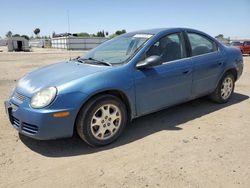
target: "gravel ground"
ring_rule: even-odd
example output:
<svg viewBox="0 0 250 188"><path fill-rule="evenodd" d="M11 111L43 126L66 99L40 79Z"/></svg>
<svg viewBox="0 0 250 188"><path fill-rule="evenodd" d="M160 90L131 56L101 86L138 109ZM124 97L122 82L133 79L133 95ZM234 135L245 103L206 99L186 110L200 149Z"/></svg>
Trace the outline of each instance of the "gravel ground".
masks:
<svg viewBox="0 0 250 188"><path fill-rule="evenodd" d="M0 120L0 187L103 187L165 187L231 187L250 188L250 102L249 98L250 92L250 56L244 56L245 69L242 77L236 84L235 93L229 103L220 105L211 102L205 98L199 99L136 119L127 127L124 133L116 143L100 148L92 148L87 145L76 136L71 138L49 141L37 141L18 134L11 126L7 118L3 105L4 100L8 98L10 92L15 85L17 80L28 72L43 66L83 54L85 52L68 52L63 50L43 49L36 49L32 52L7 53L2 46L4 52L0 52Z"/></svg>

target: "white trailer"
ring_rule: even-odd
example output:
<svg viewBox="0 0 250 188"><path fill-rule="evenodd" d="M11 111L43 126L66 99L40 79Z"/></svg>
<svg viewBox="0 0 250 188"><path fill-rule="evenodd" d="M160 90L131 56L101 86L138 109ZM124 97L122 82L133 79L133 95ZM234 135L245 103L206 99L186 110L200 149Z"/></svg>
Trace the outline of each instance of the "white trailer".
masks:
<svg viewBox="0 0 250 188"><path fill-rule="evenodd" d="M51 44L52 48L64 49L73 50L88 50L94 48L104 42L108 40L109 40L109 38L95 37L81 38L83 37L74 37L71 36L67 37L62 37L52 38L51 40Z"/></svg>

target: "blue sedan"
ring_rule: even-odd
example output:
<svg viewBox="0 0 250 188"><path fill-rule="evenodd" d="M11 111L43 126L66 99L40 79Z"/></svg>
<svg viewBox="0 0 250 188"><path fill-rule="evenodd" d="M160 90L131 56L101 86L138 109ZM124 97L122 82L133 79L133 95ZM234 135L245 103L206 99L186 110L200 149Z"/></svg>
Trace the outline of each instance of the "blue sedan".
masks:
<svg viewBox="0 0 250 188"><path fill-rule="evenodd" d="M19 80L9 99L4 104L11 123L20 133L36 139L46 140L73 136L74 129L84 141L93 146L100 146L108 144L116 140L123 131L128 121L141 116L184 102L203 96L209 95L214 102L221 103L228 102L234 90L235 81L241 76L243 68L243 60L241 52L237 49L224 46L212 37L202 32L196 30L183 28L172 28L168 29L153 29L127 33L110 40L91 50L85 56L47 66L29 73Z"/></svg>

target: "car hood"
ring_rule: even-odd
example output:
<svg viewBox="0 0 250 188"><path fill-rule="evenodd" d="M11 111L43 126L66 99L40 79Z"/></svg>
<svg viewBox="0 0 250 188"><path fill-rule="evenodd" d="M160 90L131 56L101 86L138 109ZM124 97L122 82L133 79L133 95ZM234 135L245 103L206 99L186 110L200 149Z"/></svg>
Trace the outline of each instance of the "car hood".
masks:
<svg viewBox="0 0 250 188"><path fill-rule="evenodd" d="M16 88L16 92L20 93L28 97L32 97L33 94L42 89L47 87L54 86L59 86L66 83L79 78L85 77L85 76L109 69L112 67L87 64L79 63L71 61L67 62L63 62L50 65L36 70L30 73L29 73L19 80L19 81Z"/></svg>

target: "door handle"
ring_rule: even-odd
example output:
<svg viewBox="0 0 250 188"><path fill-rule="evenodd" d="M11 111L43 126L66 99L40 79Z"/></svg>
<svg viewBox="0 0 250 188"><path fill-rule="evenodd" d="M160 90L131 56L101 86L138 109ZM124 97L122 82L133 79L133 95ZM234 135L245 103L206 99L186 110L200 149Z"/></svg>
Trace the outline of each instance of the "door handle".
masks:
<svg viewBox="0 0 250 188"><path fill-rule="evenodd" d="M186 74L187 74L191 72L190 70L186 70L181 73Z"/></svg>
<svg viewBox="0 0 250 188"><path fill-rule="evenodd" d="M223 63L222 61L218 61L217 63L220 67Z"/></svg>

